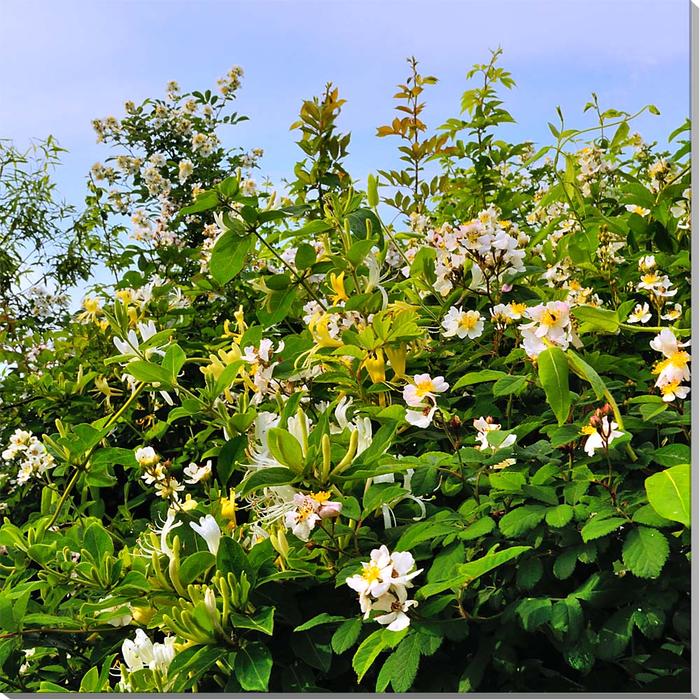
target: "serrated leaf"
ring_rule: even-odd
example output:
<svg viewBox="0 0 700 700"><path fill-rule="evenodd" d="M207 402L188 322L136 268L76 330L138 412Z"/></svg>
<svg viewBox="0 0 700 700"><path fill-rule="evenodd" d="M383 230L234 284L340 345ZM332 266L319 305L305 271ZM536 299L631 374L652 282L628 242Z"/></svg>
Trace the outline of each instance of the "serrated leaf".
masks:
<svg viewBox="0 0 700 700"><path fill-rule="evenodd" d="M548 525L555 528L560 528L565 526L572 520L574 513L573 507L567 504L563 504L550 508L546 511L545 518Z"/></svg>
<svg viewBox="0 0 700 700"><path fill-rule="evenodd" d="M624 564L634 575L643 578L654 578L658 577L669 555L669 545L665 536L658 529L640 526L630 532L624 542L622 552Z"/></svg>
<svg viewBox="0 0 700 700"><path fill-rule="evenodd" d="M588 542L599 538L609 534L625 524L625 519L616 517L608 517L604 518L595 518L588 522L581 530L581 535L584 542Z"/></svg>
<svg viewBox="0 0 700 700"><path fill-rule="evenodd" d="M360 618L356 618L347 620L340 625L331 638L331 643L333 650L336 654L342 654L353 646L356 642L360 634L362 627L362 622Z"/></svg>

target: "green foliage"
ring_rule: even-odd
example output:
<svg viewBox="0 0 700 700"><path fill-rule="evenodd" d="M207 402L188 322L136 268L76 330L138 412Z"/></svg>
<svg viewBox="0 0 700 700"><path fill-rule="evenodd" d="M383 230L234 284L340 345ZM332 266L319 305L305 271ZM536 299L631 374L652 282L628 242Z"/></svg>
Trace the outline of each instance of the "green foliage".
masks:
<svg viewBox="0 0 700 700"><path fill-rule="evenodd" d="M94 255L114 276L114 284L94 285L80 312L21 319L10 298L22 246L41 237L54 241L60 213L48 173L57 153L51 141L33 172L17 151L4 147L2 234L16 232L6 249L0 390L3 409L0 548L0 690L4 692L418 692L430 695L446 692L688 692L690 681L690 570L689 225L688 124L673 132L669 152L631 132L635 115L601 107L595 94L584 110L593 123L573 129L558 109L549 146L503 141L500 127L513 121L499 94L515 86L496 53L470 72L458 114L434 133L424 119L427 88L437 82L410 59L410 76L398 87L395 117L377 132L398 142L398 161L370 175L365 194L345 169L351 134L338 131L343 99L330 83L320 97L304 101L294 128L302 154L283 197L251 177L262 152L223 148L220 132L243 119L230 111L242 74L234 68L214 90L184 92L170 84L165 98L125 104L125 116L95 121L98 138L113 148L105 163L92 169L84 213L69 210L74 232L90 250L85 269L65 263L52 273L59 284L87 272ZM126 217L133 217L133 239L127 242Z"/></svg>

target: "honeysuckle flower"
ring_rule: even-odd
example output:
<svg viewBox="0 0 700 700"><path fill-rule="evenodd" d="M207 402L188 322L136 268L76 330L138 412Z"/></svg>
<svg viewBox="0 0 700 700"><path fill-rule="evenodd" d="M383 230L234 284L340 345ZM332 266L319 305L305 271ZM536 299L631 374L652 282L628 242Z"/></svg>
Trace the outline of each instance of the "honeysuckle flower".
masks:
<svg viewBox="0 0 700 700"><path fill-rule="evenodd" d="M382 349L378 348L376 351L367 353L362 365L367 371L370 378L373 383L379 383L384 382L386 378L385 373L385 364L384 355Z"/></svg>
<svg viewBox="0 0 700 700"><path fill-rule="evenodd" d="M215 556L217 554L222 534L219 526L215 519L212 515L208 514L199 519L199 524L194 523L190 523L191 528L204 539L210 552Z"/></svg>
<svg viewBox="0 0 700 700"><path fill-rule="evenodd" d="M412 500L417 504L420 510L420 514L412 519L417 522L426 516L426 509L423 498L417 497L412 493L411 483L415 470L408 468L403 476L403 488L408 492L398 497L390 503L382 503L381 507L385 529L396 526L397 522L392 509L394 507L403 500ZM389 473L377 476L372 479L373 483L395 483L395 473Z"/></svg>
<svg viewBox="0 0 700 700"><path fill-rule="evenodd" d="M386 626L389 631L401 631L410 625L410 619L406 613L412 607L417 606L417 600L407 600L407 591L403 588L399 588L394 591L386 593L371 603L371 611L384 611L385 614L376 616L374 620L380 624Z"/></svg>
<svg viewBox="0 0 700 700"><path fill-rule="evenodd" d="M162 674L166 674L170 665L176 654L175 641L175 637L171 636L167 636L162 643L157 643L153 644L152 655L153 658L148 667Z"/></svg>
<svg viewBox="0 0 700 700"><path fill-rule="evenodd" d="M288 511L285 515L285 524L297 538L303 541L308 541L311 532L322 518L318 512L318 503L312 499L302 494L295 494L293 500L295 506L294 510Z"/></svg>
<svg viewBox="0 0 700 700"><path fill-rule="evenodd" d="M128 331L126 339L122 339L118 337L113 337L113 343L120 353L131 358L135 358L144 357L148 359L153 355L165 355L164 346L150 347L141 352L140 345L147 342L158 332L153 320L146 323L142 322L137 322L137 328L142 340L140 342L136 331L132 329Z"/></svg>
<svg viewBox="0 0 700 700"><path fill-rule="evenodd" d="M150 666L154 662L153 647L153 643L142 629L137 629L133 640L129 639L124 640L121 649L122 655L129 671L134 672Z"/></svg>
<svg viewBox="0 0 700 700"><path fill-rule="evenodd" d="M581 433L588 436L584 445L584 450L589 456L593 457L596 450L605 449L611 444L613 440L623 436L624 432L618 430L618 425L615 421L611 421L607 416L603 416L598 426L588 425L583 427Z"/></svg>
<svg viewBox="0 0 700 700"><path fill-rule="evenodd" d="M191 463L184 469L184 473L187 478L185 478L185 482L193 485L208 479L210 477L212 469L212 464L210 459L203 465L199 466L195 463Z"/></svg>
<svg viewBox="0 0 700 700"><path fill-rule="evenodd" d="M635 323L639 323L643 324L648 322L652 316L647 301L642 304L637 304L634 309L630 314L627 320L627 322L631 324Z"/></svg>
<svg viewBox="0 0 700 700"><path fill-rule="evenodd" d="M435 399L437 394L447 391L449 384L444 381L444 377L438 376L431 378L429 374L422 374L413 376L413 381L404 387L403 394L404 400L408 406L415 407L422 407L427 399Z"/></svg>
<svg viewBox="0 0 700 700"><path fill-rule="evenodd" d="M138 448L135 452L135 458L141 467L147 467L152 466L158 463L160 458L152 447L148 446L146 447Z"/></svg>
<svg viewBox="0 0 700 700"><path fill-rule="evenodd" d="M478 311L469 310L465 311L460 307L451 306L442 321L442 325L444 329L443 336L450 337L456 336L461 339L468 337L472 339L478 338L483 333L484 323L484 319Z"/></svg>
<svg viewBox="0 0 700 700"><path fill-rule="evenodd" d="M345 290L344 281L345 272L341 272L340 274L331 273L329 277L331 287L335 293L332 299L333 305L338 305L343 302L348 301L349 298Z"/></svg>
<svg viewBox="0 0 700 700"><path fill-rule="evenodd" d="M102 309L99 298L95 297L85 297L82 304L84 309L84 311L77 316L78 320L84 323L91 321L95 321L102 313Z"/></svg>

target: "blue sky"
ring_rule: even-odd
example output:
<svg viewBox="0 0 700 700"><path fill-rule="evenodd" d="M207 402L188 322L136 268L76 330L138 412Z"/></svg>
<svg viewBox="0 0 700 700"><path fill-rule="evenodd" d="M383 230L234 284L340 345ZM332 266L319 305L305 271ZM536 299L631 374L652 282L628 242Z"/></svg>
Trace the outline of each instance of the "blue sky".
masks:
<svg viewBox="0 0 700 700"><path fill-rule="evenodd" d="M73 201L80 201L88 167L109 155L106 146L96 144L90 122L93 117L122 116L123 102L163 94L166 81L176 78L185 90L209 87L234 64L243 65L246 74L236 109L252 119L229 132L231 143L264 147L263 171L276 180L289 174L299 152L289 129L302 99L319 92L326 81L334 80L347 100L340 126L353 131L349 171L363 182L368 172L395 164L395 143L374 138L376 127L391 118L393 87L407 76L406 55L417 55L424 71L438 76L441 82L428 93L427 121L434 126L457 113L468 67L487 59L489 48L504 48L503 65L511 71L518 85L506 98L506 105L518 122L503 133L506 137L549 141L547 125L559 103L573 126L589 123L581 108L595 89L603 106L634 110L648 102L656 103L663 115L640 119L637 127L647 139L664 139L688 114L689 66L688 0L475 0L451 1L251 0L247 1L107 0L75 1L0 0L0 137L13 138L20 146L30 138L53 134L70 151L57 175L61 190Z"/></svg>

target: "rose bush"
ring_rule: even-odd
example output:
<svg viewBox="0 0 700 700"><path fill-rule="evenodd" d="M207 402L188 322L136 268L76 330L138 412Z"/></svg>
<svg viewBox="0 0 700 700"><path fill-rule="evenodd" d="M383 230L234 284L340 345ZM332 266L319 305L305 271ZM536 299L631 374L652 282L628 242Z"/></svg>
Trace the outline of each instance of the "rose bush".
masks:
<svg viewBox="0 0 700 700"><path fill-rule="evenodd" d="M550 123L554 143L539 150L500 139L499 126L512 120L499 95L515 84L496 54L470 72L459 115L431 133L422 119L425 90L437 81L410 62L410 76L397 92L397 114L377 135L397 139L401 166L372 174L363 192L344 168L351 137L337 129L343 101L334 85L303 105L295 128L303 155L284 196L252 176L262 153L224 148L222 130L243 118L229 111L243 73L235 67L214 91L184 93L171 83L166 98L126 104L124 117L95 120L96 133L114 149L91 173L85 210L76 223L94 236L114 283L96 285L77 314L6 319L3 343L0 565L0 691L421 691L688 691L690 661L689 124L671 133L669 150L645 143L630 127L635 115L601 107L595 94L585 109L594 125L579 129Z"/></svg>

